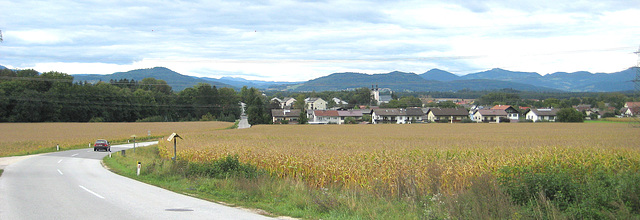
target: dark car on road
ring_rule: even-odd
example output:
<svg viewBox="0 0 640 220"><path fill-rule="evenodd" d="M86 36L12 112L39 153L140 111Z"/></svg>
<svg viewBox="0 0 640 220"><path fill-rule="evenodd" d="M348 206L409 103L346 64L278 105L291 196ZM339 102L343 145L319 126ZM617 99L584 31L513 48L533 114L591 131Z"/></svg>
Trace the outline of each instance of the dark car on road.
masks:
<svg viewBox="0 0 640 220"><path fill-rule="evenodd" d="M101 139L99 139L95 142L94 147L94 151L98 151L102 149L104 149L106 151L110 151L110 144L107 140Z"/></svg>

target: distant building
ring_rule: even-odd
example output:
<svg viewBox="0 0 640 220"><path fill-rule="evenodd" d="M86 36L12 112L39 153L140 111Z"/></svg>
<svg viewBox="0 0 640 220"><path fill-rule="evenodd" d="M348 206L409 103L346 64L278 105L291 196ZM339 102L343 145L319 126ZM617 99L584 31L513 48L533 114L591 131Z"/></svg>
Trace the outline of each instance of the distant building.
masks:
<svg viewBox="0 0 640 220"><path fill-rule="evenodd" d="M503 110L482 109L476 111L473 115L473 116L472 120L478 122L491 122L500 123L501 119L507 119L508 113L504 110Z"/></svg>
<svg viewBox="0 0 640 220"><path fill-rule="evenodd" d="M342 100L338 98L334 97L333 99L332 97L332 101L337 105L348 105L348 102Z"/></svg>
<svg viewBox="0 0 640 220"><path fill-rule="evenodd" d="M464 119L469 117L468 111L466 109L460 108L429 108L426 114L427 120L431 122L449 122L453 123L456 122L460 122Z"/></svg>
<svg viewBox="0 0 640 220"><path fill-rule="evenodd" d="M297 109L273 109L271 110L272 116L272 122L275 123L280 122L278 121L298 122L298 120L300 116L301 110Z"/></svg>
<svg viewBox="0 0 640 220"><path fill-rule="evenodd" d="M421 108L394 109L392 108L380 108L378 109L372 109L371 114L373 124L383 123L387 123L404 124L415 122L423 122L424 113Z"/></svg>
<svg viewBox="0 0 640 220"><path fill-rule="evenodd" d="M548 121L555 122L557 115L558 109L552 109L554 108L548 109L537 109L531 108L526 114L526 119L528 120L532 120L533 122L544 121Z"/></svg>
<svg viewBox="0 0 640 220"><path fill-rule="evenodd" d="M372 86L371 91L371 95L374 101L375 100L377 103L377 105L380 105L384 103L388 103L392 100L392 96L390 95L380 95L380 91L377 85L375 85L375 89L373 85Z"/></svg>
<svg viewBox="0 0 640 220"><path fill-rule="evenodd" d="M630 116L628 117L635 116L639 116L640 114L640 102L626 102L624 106L620 111L623 116Z"/></svg>
<svg viewBox="0 0 640 220"><path fill-rule="evenodd" d="M505 110L503 111L507 112L507 118L511 120L512 121L517 121L519 118L519 111L510 105L496 105L489 109L494 110Z"/></svg>
<svg viewBox="0 0 640 220"><path fill-rule="evenodd" d="M307 110L326 110L327 108L327 102L321 98L309 98L305 99L305 105Z"/></svg>

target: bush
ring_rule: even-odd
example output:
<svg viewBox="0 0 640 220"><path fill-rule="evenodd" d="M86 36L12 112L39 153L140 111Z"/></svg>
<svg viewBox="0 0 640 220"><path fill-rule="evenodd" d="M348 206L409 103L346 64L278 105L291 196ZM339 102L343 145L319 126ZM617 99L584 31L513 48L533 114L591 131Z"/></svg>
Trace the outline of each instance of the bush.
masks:
<svg viewBox="0 0 640 220"><path fill-rule="evenodd" d="M240 163L237 155L233 156L227 156L227 157L212 161L208 162L189 162L187 169L187 175L197 177L197 176L204 177L208 177L222 179L232 177L243 177L248 178L257 177L259 172L257 168L253 165Z"/></svg>
<svg viewBox="0 0 640 220"><path fill-rule="evenodd" d="M557 112L557 122L583 122L584 118L584 117L583 113L576 110L577 109L569 108L563 108Z"/></svg>
<svg viewBox="0 0 640 220"><path fill-rule="evenodd" d="M498 180L502 189L510 195L513 202L526 208L533 213L541 211L547 213L544 215L557 215L556 211L575 219L603 219L614 216L626 218L621 216L631 216L640 214L640 185L636 183L640 182L640 174L632 172L620 173L616 174L602 170L590 170L589 174L584 174L588 171L580 172L570 172L561 168L546 167L541 169L530 167L503 167L499 172Z"/></svg>
<svg viewBox="0 0 640 220"><path fill-rule="evenodd" d="M216 120L216 117L211 114L212 113L208 113L204 115L203 114L200 120L201 121L212 121Z"/></svg>
<svg viewBox="0 0 640 220"><path fill-rule="evenodd" d="M105 121L104 118L100 117L94 117L90 119L89 122L103 122Z"/></svg>
<svg viewBox="0 0 640 220"><path fill-rule="evenodd" d="M353 117L346 117L344 121L345 124L356 124L357 122L355 118Z"/></svg>
<svg viewBox="0 0 640 220"><path fill-rule="evenodd" d="M473 120L469 118L465 118L461 120L461 123L473 123Z"/></svg>

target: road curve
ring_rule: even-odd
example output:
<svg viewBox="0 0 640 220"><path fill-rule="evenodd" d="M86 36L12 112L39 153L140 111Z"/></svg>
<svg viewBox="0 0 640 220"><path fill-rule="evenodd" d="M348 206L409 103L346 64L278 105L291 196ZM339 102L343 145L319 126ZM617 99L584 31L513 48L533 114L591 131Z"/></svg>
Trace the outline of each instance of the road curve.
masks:
<svg viewBox="0 0 640 220"><path fill-rule="evenodd" d="M238 125L238 129L243 129L250 128L251 126L248 121L248 116L244 115L242 115L240 121Z"/></svg>
<svg viewBox="0 0 640 220"><path fill-rule="evenodd" d="M90 148L44 154L33 156L6 166L0 180L0 219L159 219L271 219L264 216L236 208L229 207L176 193L117 175L103 168L100 162L103 157L109 154L105 152L95 152ZM112 152L133 147L129 145L112 146Z"/></svg>

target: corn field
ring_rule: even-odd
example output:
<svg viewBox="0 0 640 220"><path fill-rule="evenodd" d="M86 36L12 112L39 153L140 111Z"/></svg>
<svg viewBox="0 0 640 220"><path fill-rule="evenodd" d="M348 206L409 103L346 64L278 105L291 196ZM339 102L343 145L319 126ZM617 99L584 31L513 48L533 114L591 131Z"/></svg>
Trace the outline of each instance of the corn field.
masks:
<svg viewBox="0 0 640 220"><path fill-rule="evenodd" d="M258 125L250 129L205 131L193 130L180 133L184 140L178 140L178 159L192 161L206 161L237 154L241 161L252 164L269 172L274 176L298 179L318 188L329 187L349 187L362 188L384 194L401 196L410 192L431 193L455 193L468 187L473 179L484 174L498 175L497 171L504 167L528 167L538 171L548 167L561 167L579 174L588 175L591 170L636 171L640 168L640 131L626 124L612 123L585 123L575 124L553 123L515 123L511 124L423 124L401 125ZM166 158L173 157L173 143L161 140L160 147L161 155Z"/></svg>
<svg viewBox="0 0 640 220"><path fill-rule="evenodd" d="M82 145L87 146L92 143L101 138L109 140L119 140L130 139L131 134L140 137L147 136L150 132L152 136L163 136L179 131L192 132L196 131L203 132L226 128L232 125L232 123L222 122L169 122L165 123L0 123L0 156L5 156L23 153L38 150L44 148L54 148L58 143L62 149L75 145Z"/></svg>

